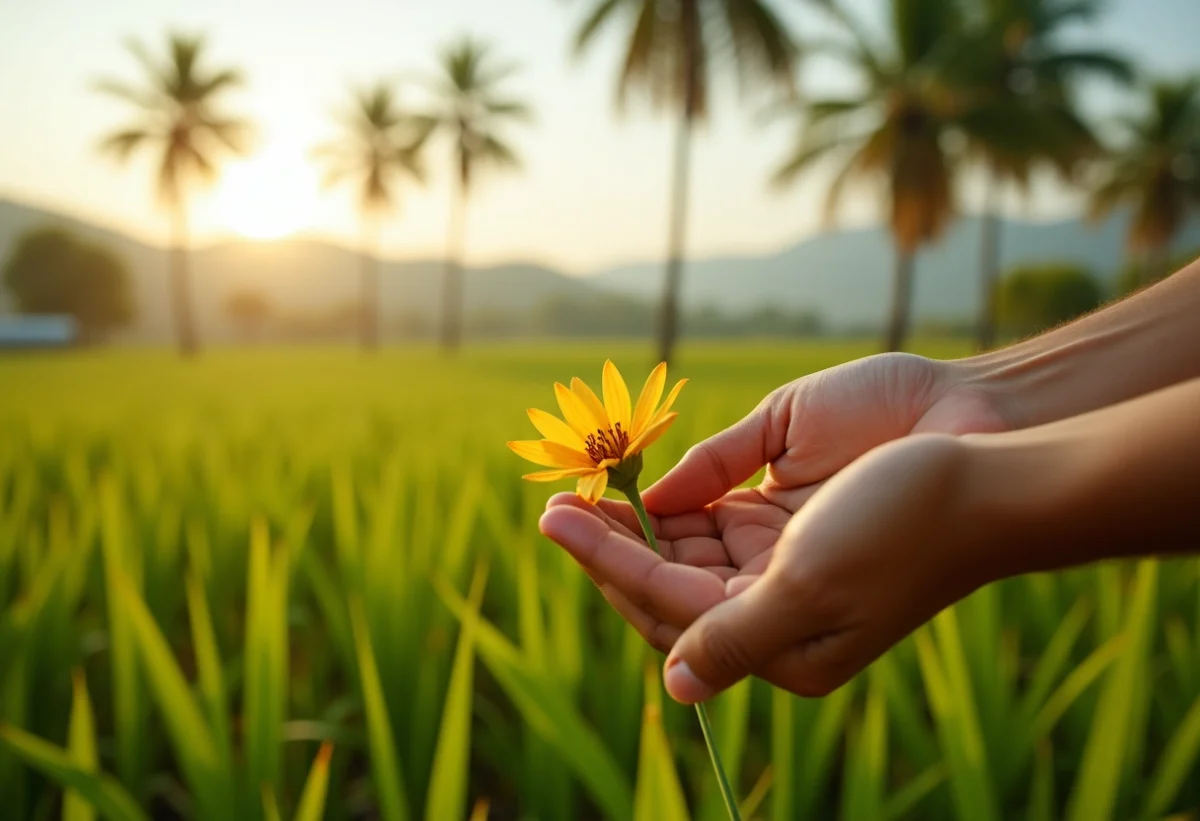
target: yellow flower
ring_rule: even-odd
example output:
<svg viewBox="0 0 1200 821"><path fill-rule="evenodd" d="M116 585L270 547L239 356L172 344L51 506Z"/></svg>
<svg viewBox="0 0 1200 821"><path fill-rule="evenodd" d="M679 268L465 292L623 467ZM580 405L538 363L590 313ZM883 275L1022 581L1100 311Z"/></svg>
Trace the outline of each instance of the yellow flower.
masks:
<svg viewBox="0 0 1200 821"><path fill-rule="evenodd" d="M600 499L609 483L611 470L615 487L634 482L641 467L640 453L662 435L679 414L669 410L687 380L680 380L672 389L664 402L659 406L666 380L666 362L656 366L647 379L636 405L632 405L627 385L613 363L606 360L603 372L603 402L578 378L572 379L570 388L556 382L555 393L564 421L544 411L529 408L528 413L534 426L545 438L541 440L507 442L514 452L533 463L555 469L524 475L529 481L548 482L571 477L578 477L577 494L593 504Z"/></svg>

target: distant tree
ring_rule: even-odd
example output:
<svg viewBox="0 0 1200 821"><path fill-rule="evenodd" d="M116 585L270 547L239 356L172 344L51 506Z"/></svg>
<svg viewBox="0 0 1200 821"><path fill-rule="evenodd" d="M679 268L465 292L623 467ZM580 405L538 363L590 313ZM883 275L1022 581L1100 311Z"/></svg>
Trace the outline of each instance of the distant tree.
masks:
<svg viewBox="0 0 1200 821"><path fill-rule="evenodd" d="M506 121L529 121L533 113L528 104L505 93L500 86L517 70L517 65L498 62L488 44L466 37L445 48L440 55L440 74L432 80L432 90L436 98L436 108L425 117L426 127L436 132L444 132L451 139L457 191L453 197L445 262L441 342L445 349L456 349L461 343L463 317L463 257L467 201L479 170L484 167L517 168L521 164L517 155L500 132Z"/></svg>
<svg viewBox="0 0 1200 821"><path fill-rule="evenodd" d="M659 328L659 357L669 361L677 337L690 167L690 151L692 131L708 117L712 89L718 71L733 71L744 89L762 83L791 90L797 50L786 25L768 0L588 0L591 8L576 36L576 48L583 51L615 19L624 18L628 33L617 85L617 107L622 110L631 88L642 87L655 107L672 110L679 118L679 129L675 144L667 258Z"/></svg>
<svg viewBox="0 0 1200 821"><path fill-rule="evenodd" d="M138 87L108 78L97 83L97 89L134 105L140 114L133 124L109 134L101 144L102 150L123 161L141 147L155 154L157 196L169 211L171 220L170 292L180 351L186 356L197 352L198 340L188 272L187 197L193 182L211 180L216 174L215 157L221 152L244 153L250 125L244 120L230 116L218 110L219 96L242 83L242 74L234 68L208 71L201 66L205 42L201 37L170 34L166 61L159 60L137 41L130 41L127 47L145 71L147 83Z"/></svg>
<svg viewBox="0 0 1200 821"><path fill-rule="evenodd" d="M1086 269L1071 263L1051 264L1019 267L1008 273L998 284L997 302L1000 325L1012 334L1025 335L1036 333L1070 320L1095 309L1102 303L1104 296L1100 284Z"/></svg>
<svg viewBox="0 0 1200 821"><path fill-rule="evenodd" d="M888 42L879 44L856 17L834 0L820 0L819 4L830 12L842 31L834 41L816 45L844 62L859 79L855 92L844 96L808 99L800 107L800 133L794 150L775 173L776 184L787 184L832 154L846 157L826 196L826 217L833 214L848 183L862 181L876 185L886 198L889 226L896 247L890 310L883 345L885 351L901 350L908 335L915 251L940 237L953 216L956 158L947 151L947 136L958 131L965 103L954 87L951 43L963 33L967 17L958 3L947 0L890 0Z"/></svg>
<svg viewBox="0 0 1200 821"><path fill-rule="evenodd" d="M1200 209L1200 81L1200 77L1176 83L1159 83L1150 89L1148 107L1141 116L1124 118L1120 123L1125 133L1122 141L1105 164L1091 197L1091 216L1101 218L1119 205L1131 205L1133 214L1127 241L1129 250L1141 263L1142 283L1148 283L1169 273L1167 261L1172 243L1191 214Z"/></svg>
<svg viewBox="0 0 1200 821"><path fill-rule="evenodd" d="M239 328L241 334L246 337L258 336L271 317L272 311L270 303L261 292L249 290L240 290L232 293L225 299L224 306L226 314Z"/></svg>
<svg viewBox="0 0 1200 821"><path fill-rule="evenodd" d="M397 207L397 185L404 178L423 183L424 175L420 155L428 130L423 131L416 117L401 109L393 89L383 81L357 93L353 107L339 118L345 132L340 139L317 147L313 154L327 164L326 186L349 179L355 183L363 231L361 254L362 262L359 320L360 341L365 350L373 350L379 345L379 320L381 309L379 261L379 235L383 218Z"/></svg>
<svg viewBox="0 0 1200 821"><path fill-rule="evenodd" d="M969 141L972 155L985 171L984 205L981 221L980 271L981 291L977 332L980 349L991 348L995 337L995 306L989 296L996 292L995 283L1000 267L1000 229L998 196L1004 184L1026 190L1034 171L1044 166L1069 181L1099 149L1097 140L1078 112L1074 97L1078 81L1101 76L1125 84L1134 79L1130 64L1114 51L1076 46L1062 36L1065 29L1098 16L1104 6L1100 0L987 0L983 5L984 18L959 40L960 57L955 60L960 92L967 94L967 106L959 121Z"/></svg>
<svg viewBox="0 0 1200 821"><path fill-rule="evenodd" d="M106 334L129 323L134 315L129 273L124 262L108 248L83 240L65 229L49 227L31 230L19 237L3 267L3 282L19 312L27 314L66 314L74 317L84 342L97 342Z"/></svg>

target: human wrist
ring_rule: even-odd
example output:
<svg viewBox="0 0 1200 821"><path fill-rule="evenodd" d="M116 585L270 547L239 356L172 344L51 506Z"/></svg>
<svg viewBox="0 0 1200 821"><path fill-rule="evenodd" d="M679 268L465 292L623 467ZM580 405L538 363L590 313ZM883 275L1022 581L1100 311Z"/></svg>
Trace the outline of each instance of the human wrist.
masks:
<svg viewBox="0 0 1200 821"><path fill-rule="evenodd" d="M947 378L963 389L976 391L1013 430L1054 422L1131 399L1200 376L1200 332L1194 318L1200 307L1200 259L1195 264L1154 287L1075 322L1005 348L946 363Z"/></svg>
<svg viewBox="0 0 1200 821"><path fill-rule="evenodd" d="M1098 475L1094 465L1099 455L1078 437L1049 435L1041 430L962 436L963 454L958 517L963 532L972 534L968 549L978 585L1013 576L1069 566L1093 557L1080 554L1080 545L1087 542L1071 531L1089 523L1073 517L1079 500L1086 497L1088 483Z"/></svg>

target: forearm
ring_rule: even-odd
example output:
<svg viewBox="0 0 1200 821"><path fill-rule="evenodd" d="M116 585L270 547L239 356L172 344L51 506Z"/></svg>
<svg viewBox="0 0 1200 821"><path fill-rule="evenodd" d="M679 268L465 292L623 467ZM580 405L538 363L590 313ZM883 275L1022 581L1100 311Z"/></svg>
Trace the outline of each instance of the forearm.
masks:
<svg viewBox="0 0 1200 821"><path fill-rule="evenodd" d="M1064 567L1102 559L1200 551L1200 383L1197 379L1101 410L1051 424L1005 434L965 437L967 472L961 490L983 540L981 552L993 577Z"/></svg>
<svg viewBox="0 0 1200 821"><path fill-rule="evenodd" d="M1154 287L1077 321L1011 347L947 364L951 379L977 387L1014 428L1034 426L1093 410L1200 376L1200 259Z"/></svg>

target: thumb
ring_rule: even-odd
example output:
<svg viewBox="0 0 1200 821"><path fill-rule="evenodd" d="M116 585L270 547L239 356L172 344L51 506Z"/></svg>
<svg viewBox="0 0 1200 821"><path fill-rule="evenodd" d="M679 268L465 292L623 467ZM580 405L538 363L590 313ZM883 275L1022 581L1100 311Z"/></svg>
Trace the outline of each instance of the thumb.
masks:
<svg viewBox="0 0 1200 821"><path fill-rule="evenodd" d="M794 643L792 626L795 620L787 617L789 596L784 593L784 585L776 574L767 573L743 592L711 608L685 630L673 646L664 667L664 683L671 697L683 703L695 703L707 700L750 674Z"/></svg>
<svg viewBox="0 0 1200 821"><path fill-rule="evenodd" d="M780 412L787 409L779 390L767 397L755 410L731 427L692 447L675 467L643 493L643 499L649 511L662 516L673 515L699 509L716 500L751 477L761 468L782 454L786 447L785 434L787 427L786 420L777 419Z"/></svg>

